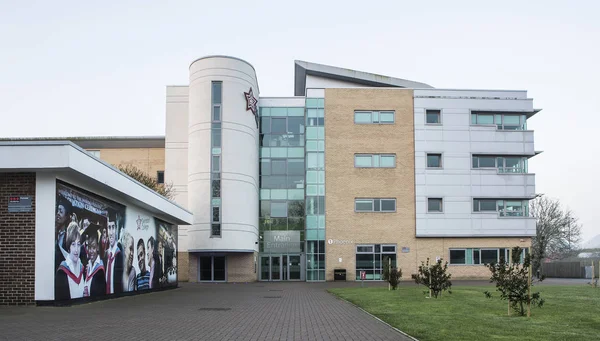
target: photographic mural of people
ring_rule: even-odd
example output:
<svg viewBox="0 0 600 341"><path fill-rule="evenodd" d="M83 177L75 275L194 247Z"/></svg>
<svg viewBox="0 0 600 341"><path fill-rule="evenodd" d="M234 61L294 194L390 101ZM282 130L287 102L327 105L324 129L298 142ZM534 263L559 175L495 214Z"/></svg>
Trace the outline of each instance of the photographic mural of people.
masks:
<svg viewBox="0 0 600 341"><path fill-rule="evenodd" d="M158 288L164 286L177 284L176 261L176 244L177 236L176 227L151 216L142 210L134 207L128 207L57 180L56 214L55 219L55 300L66 300L87 297L101 297L106 295Z"/></svg>

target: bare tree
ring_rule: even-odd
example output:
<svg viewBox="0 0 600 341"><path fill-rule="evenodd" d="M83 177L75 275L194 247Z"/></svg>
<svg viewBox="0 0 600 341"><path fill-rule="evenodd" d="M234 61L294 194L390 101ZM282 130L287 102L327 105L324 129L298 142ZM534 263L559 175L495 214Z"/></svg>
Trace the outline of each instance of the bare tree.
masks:
<svg viewBox="0 0 600 341"><path fill-rule="evenodd" d="M544 258L556 259L561 258L576 249L581 239L581 226L571 210L567 208L563 208L558 199L541 196L531 202L530 207L530 212L531 216L535 217L537 222L536 235L532 241L532 246L534 257L532 264L535 272L540 269L541 263Z"/></svg>
<svg viewBox="0 0 600 341"><path fill-rule="evenodd" d="M156 178L152 177L142 170L133 165L127 164L129 165L119 165L118 169L132 178L149 188L168 199L171 200L174 198L175 191L171 183L167 184L159 184Z"/></svg>

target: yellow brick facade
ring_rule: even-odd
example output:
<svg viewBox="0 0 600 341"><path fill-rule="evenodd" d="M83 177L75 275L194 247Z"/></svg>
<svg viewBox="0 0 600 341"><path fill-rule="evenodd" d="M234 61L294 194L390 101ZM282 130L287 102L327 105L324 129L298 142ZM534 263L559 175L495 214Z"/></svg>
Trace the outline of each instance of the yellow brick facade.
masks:
<svg viewBox="0 0 600 341"><path fill-rule="evenodd" d="M88 149L91 150L98 150L100 153L100 158L104 161L116 166L123 165L133 165L142 170L152 177L157 177L157 171L165 171L165 148L111 148L109 149Z"/></svg>
<svg viewBox="0 0 600 341"><path fill-rule="evenodd" d="M226 259L227 265L227 282L253 282L257 280L258 263L258 253L241 253L237 254L228 254Z"/></svg>
<svg viewBox="0 0 600 341"><path fill-rule="evenodd" d="M334 243L326 243L326 280L332 281L335 268L347 269L347 280L354 280L356 273L356 244L397 244L397 257L404 279L410 279L411 274L416 273L419 265L429 257L434 260L438 257L449 260L449 248L511 247L515 246L530 247L530 238L416 238L414 128L413 91L409 89L325 89L325 161L326 241L332 239ZM354 198L396 198L396 213L355 213L354 208ZM358 153L396 153L396 168L354 168L354 156ZM354 124L354 110L395 110L395 124ZM448 267L454 278L489 278L489 270L480 265L454 265ZM409 252L401 252L403 248Z"/></svg>
<svg viewBox="0 0 600 341"><path fill-rule="evenodd" d="M183 282L185 282L189 281L190 270L189 263L189 253L187 252L178 252L178 256L177 260L178 264L178 281Z"/></svg>

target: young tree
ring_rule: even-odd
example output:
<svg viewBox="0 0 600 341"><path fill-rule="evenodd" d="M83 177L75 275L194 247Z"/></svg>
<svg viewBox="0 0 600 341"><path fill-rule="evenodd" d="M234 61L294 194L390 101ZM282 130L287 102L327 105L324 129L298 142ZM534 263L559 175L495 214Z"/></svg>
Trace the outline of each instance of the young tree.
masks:
<svg viewBox="0 0 600 341"><path fill-rule="evenodd" d="M532 240L532 248L534 256L532 260L534 274L540 269L543 259L548 258L559 258L563 255L567 255L575 249L576 249L581 239L581 226L571 210L563 208L558 200L543 196L533 200L530 204L530 212L531 216L536 218L536 235Z"/></svg>
<svg viewBox="0 0 600 341"><path fill-rule="evenodd" d="M525 315L525 309L528 303L532 305L540 307L544 304L544 300L540 296L539 292L533 293L530 300L530 281L529 274L532 257L529 253L523 256L523 249L517 246L512 249L511 254L511 261L500 258L500 263L485 264L491 272L491 276L490 281L496 284L496 290L500 292L501 299L508 300L509 307L508 312L510 316L510 308L518 312L521 316ZM487 298L492 298L492 294L486 290L485 294ZM523 257L523 263L519 262ZM542 277L539 281L544 280Z"/></svg>
<svg viewBox="0 0 600 341"><path fill-rule="evenodd" d="M390 258L386 256L387 257L383 257L383 270L382 279L389 283L393 290L396 290L402 276L402 271L400 268L392 267Z"/></svg>
<svg viewBox="0 0 600 341"><path fill-rule="evenodd" d="M119 165L117 168L122 172L149 188L168 199L171 200L173 199L175 192L171 183L167 184L159 184L156 178L152 177L145 172L133 165Z"/></svg>
<svg viewBox="0 0 600 341"><path fill-rule="evenodd" d="M451 295L451 275L447 274L448 262L447 262L442 266L443 259L440 258L436 263L430 266L430 261L428 257L426 263L422 262L422 263L418 270L418 274L413 274L412 277L415 281L415 283L425 285L430 291L432 297L436 298L441 295L442 291L447 290Z"/></svg>

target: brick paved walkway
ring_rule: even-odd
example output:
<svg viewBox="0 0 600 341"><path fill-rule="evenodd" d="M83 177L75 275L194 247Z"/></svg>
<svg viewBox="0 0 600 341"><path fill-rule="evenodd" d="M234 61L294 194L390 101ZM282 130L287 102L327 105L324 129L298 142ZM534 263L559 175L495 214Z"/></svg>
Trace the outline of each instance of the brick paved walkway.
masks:
<svg viewBox="0 0 600 341"><path fill-rule="evenodd" d="M183 283L179 289L122 298L69 307L0 307L0 340L27 340L113 339L118 340L396 340L410 340L401 334L349 304L327 293L325 288L345 284L323 283L261 283L239 284L201 284Z"/></svg>

